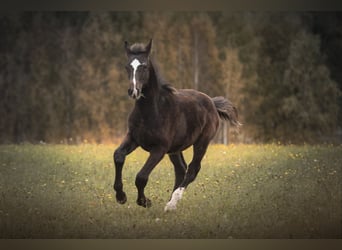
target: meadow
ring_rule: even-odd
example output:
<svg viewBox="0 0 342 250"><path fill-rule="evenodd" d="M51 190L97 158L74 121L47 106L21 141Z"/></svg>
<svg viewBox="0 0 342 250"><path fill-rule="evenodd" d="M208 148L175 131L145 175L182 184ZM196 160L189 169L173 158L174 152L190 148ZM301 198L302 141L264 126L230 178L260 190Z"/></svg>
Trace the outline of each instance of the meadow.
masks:
<svg viewBox="0 0 342 250"><path fill-rule="evenodd" d="M116 202L112 187L114 174L112 155L116 145L41 145L24 144L20 145L0 145L0 238L173 238L218 238L222 239L233 238L342 238L342 176L341 172L342 146L322 145L283 146L274 144L264 145L211 145L202 163L202 168L195 182L191 184L185 192L175 211L164 213L164 207L170 197L174 180L173 168L168 158L164 158L151 174L146 189L146 195L152 200L152 207L147 209L136 205L136 189L134 184L135 176L147 158L147 153L139 149L127 157L123 172L123 181L128 200L126 204L121 205ZM191 149L184 152L187 163L191 159L192 153Z"/></svg>

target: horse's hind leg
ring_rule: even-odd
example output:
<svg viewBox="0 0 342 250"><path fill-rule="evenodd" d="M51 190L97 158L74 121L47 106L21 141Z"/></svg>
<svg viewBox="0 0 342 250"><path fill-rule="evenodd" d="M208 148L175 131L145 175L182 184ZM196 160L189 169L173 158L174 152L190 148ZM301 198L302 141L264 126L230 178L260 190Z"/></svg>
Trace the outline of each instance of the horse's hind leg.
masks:
<svg viewBox="0 0 342 250"><path fill-rule="evenodd" d="M177 189L180 185L184 179L184 178L186 171L187 166L183 156L182 152L176 152L178 153L169 154L169 157L174 166L175 176L175 182L174 186L173 191Z"/></svg>
<svg viewBox="0 0 342 250"><path fill-rule="evenodd" d="M172 195L171 199L167 204L164 210L166 211L171 210L175 210L176 208L177 203L182 197L182 195L186 187L193 181L194 181L201 167L201 161L203 158L206 152L207 148L209 144L209 141L202 141L204 140L200 141L194 144L194 153L193 158L186 172L183 180L179 186L179 187L175 189Z"/></svg>
<svg viewBox="0 0 342 250"><path fill-rule="evenodd" d="M114 160L115 168L115 178L113 187L116 192L116 197L117 201L121 204L124 204L127 200L126 195L123 191L122 176L122 169L125 161L126 155L127 155L137 148L137 144L131 139L129 135L128 134L120 146L115 151L113 156Z"/></svg>

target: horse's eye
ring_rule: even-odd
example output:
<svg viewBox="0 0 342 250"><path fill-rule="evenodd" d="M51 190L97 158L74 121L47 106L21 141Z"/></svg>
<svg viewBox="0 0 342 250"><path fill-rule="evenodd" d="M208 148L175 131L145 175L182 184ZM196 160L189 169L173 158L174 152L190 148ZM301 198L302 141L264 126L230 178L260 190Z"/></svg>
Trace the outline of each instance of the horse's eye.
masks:
<svg viewBox="0 0 342 250"><path fill-rule="evenodd" d="M131 71L131 67L128 65L126 65L125 68L127 72L128 77L130 77Z"/></svg>
<svg viewBox="0 0 342 250"><path fill-rule="evenodd" d="M125 68L128 74L128 77L130 75L131 71L131 67L128 65L126 65Z"/></svg>

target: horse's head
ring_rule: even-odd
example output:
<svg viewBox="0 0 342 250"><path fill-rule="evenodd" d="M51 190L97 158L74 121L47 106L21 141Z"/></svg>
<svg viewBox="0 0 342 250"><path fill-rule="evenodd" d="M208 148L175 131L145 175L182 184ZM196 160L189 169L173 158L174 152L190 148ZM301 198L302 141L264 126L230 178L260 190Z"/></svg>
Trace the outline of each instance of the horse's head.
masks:
<svg viewBox="0 0 342 250"><path fill-rule="evenodd" d="M147 45L139 44L134 44L129 46L127 41L125 41L125 46L126 52L128 59L128 63L126 66L126 68L130 82L130 86L128 92L129 96L137 100L143 96L142 91L144 87L148 83L150 74L150 62L149 57L152 45L152 38Z"/></svg>

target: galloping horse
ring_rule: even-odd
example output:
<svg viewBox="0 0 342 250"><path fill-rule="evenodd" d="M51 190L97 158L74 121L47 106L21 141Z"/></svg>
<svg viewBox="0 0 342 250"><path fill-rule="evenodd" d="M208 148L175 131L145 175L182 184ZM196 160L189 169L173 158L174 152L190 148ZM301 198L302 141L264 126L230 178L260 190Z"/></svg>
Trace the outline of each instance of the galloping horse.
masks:
<svg viewBox="0 0 342 250"><path fill-rule="evenodd" d="M114 152L115 173L114 188L116 192L116 200L123 205L127 201L122 182L122 170L126 156L140 146L150 154L145 164L136 176L135 184L138 191L137 204L144 207L151 207L151 201L145 197L144 190L151 172L167 153L174 166L175 180L173 191L170 201L166 204L165 211L176 209L177 202L180 200L185 189L196 177L201 167L201 161L211 140L214 136L219 126L219 118L227 120L234 126L239 126L238 115L237 111L230 101L222 97L211 98L205 94L192 89L176 89L163 81L156 69L155 64L150 55L152 44L152 38L147 45L141 44L130 45L125 41L125 48L128 59L126 67L130 84L127 94L135 100L135 106L128 119L128 131L122 143ZM187 167L182 151L193 145L193 159Z"/></svg>

